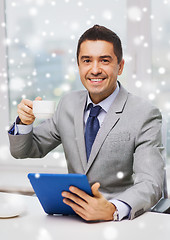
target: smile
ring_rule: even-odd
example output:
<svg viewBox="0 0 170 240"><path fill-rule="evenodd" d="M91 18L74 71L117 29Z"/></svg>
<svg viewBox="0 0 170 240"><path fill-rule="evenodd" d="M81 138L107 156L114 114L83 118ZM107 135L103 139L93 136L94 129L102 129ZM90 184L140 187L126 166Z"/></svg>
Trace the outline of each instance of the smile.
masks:
<svg viewBox="0 0 170 240"><path fill-rule="evenodd" d="M92 82L99 82L105 80L105 78L99 78L97 79L87 79L90 80Z"/></svg>

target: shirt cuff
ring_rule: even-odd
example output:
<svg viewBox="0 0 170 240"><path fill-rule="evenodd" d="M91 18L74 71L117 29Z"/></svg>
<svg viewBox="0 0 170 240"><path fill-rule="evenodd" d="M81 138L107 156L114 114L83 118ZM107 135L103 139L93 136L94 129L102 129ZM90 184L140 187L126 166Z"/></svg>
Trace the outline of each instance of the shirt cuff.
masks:
<svg viewBox="0 0 170 240"><path fill-rule="evenodd" d="M33 124L28 125L16 124L17 132L19 135L27 134L31 132L33 128Z"/></svg>
<svg viewBox="0 0 170 240"><path fill-rule="evenodd" d="M118 221L120 221L124 218L129 216L131 209L131 207L127 204L119 200L113 199L112 199L108 201L115 205L116 209L117 207L118 215Z"/></svg>
<svg viewBox="0 0 170 240"><path fill-rule="evenodd" d="M33 128L33 123L29 125L25 125L19 124L20 120L18 116L16 119L16 120L11 128L8 132L10 133L8 134L16 135L20 135L27 134L31 132Z"/></svg>

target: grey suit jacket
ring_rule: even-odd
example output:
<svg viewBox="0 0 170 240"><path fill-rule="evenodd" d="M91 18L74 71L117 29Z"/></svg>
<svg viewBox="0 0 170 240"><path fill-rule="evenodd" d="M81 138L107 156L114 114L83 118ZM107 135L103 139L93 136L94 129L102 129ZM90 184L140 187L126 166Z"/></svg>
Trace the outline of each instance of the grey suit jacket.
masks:
<svg viewBox="0 0 170 240"><path fill-rule="evenodd" d="M62 98L52 119L47 120L36 127L29 134L13 136L9 134L11 154L16 158L41 158L62 142L64 150L69 172L86 174L90 183L100 182L101 185L100 190L107 199L117 199L126 203L132 208L130 218L133 219L147 210L157 202L161 196L163 184L164 167L163 154L163 147L161 141L161 128L162 120L161 115L158 109L152 106L147 102L129 93L120 85L120 90L115 100L111 106L97 135L91 151L88 163L87 164L86 156L84 134L84 123L83 119L87 96L87 91L72 92Z"/></svg>

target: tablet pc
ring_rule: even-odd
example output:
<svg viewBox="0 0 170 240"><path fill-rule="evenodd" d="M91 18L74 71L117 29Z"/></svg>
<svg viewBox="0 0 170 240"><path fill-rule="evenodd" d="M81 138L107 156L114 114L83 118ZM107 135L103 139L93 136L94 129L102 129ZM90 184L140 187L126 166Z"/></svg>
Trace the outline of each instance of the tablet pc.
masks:
<svg viewBox="0 0 170 240"><path fill-rule="evenodd" d="M69 187L72 186L78 187L80 189L84 191L88 194L92 196L91 188L86 175L80 174L58 174L36 173L30 173L29 172L28 177L33 188L44 210L47 214L59 214L70 215L74 215L75 213L70 206L66 205L63 201L63 198L61 194L64 191L69 191Z"/></svg>

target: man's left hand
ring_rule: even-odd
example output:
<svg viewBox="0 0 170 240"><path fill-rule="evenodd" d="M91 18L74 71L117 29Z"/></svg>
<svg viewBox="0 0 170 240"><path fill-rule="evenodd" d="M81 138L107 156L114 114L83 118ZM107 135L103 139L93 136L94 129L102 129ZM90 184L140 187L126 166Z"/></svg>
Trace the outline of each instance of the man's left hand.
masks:
<svg viewBox="0 0 170 240"><path fill-rule="evenodd" d="M68 205L81 217L87 221L105 220L106 221L113 220L113 215L116 209L116 207L111 203L107 201L104 197L98 190L100 186L100 184L98 183L94 183L91 188L93 195L94 196L91 196L87 194L83 191L77 188L72 186L69 188L70 192L63 192L62 195L64 197L63 202Z"/></svg>

